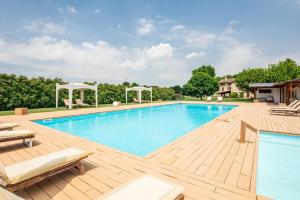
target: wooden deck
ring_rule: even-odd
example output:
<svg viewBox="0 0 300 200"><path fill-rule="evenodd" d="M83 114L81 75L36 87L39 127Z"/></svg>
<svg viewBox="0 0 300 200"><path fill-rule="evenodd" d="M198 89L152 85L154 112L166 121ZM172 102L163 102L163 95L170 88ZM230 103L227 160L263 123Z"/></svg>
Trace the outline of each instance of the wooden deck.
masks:
<svg viewBox="0 0 300 200"><path fill-rule="evenodd" d="M70 170L50 178L30 187L15 193L26 199L94 199L130 180L145 173L149 173L178 183L186 187L185 195L188 200L212 199L216 200L231 199L242 200L257 198L255 193L256 177L257 144L258 138L256 134L248 131L246 137L246 143L242 144L237 141L240 131L240 121L242 120L261 130L265 130L289 133L300 133L300 117L271 115L267 112L269 107L266 103L240 103L238 107L175 141L144 158L139 158L81 138L33 123L29 120L104 111L119 109L129 109L134 107L147 106L152 104L122 106L117 108L97 108L34 114L23 116L12 116L0 117L0 122L11 121L19 121L22 127L36 131L37 135L32 148L25 147L21 142L9 142L0 144L0 159L3 164L7 165L72 146L77 146L90 150L95 153L83 162L88 170L85 175L81 176L74 170Z"/></svg>

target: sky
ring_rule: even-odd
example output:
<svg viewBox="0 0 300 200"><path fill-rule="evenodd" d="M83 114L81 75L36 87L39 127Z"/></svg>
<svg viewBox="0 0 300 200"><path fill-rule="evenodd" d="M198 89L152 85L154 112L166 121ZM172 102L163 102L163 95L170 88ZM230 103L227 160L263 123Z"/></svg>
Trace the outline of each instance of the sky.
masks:
<svg viewBox="0 0 300 200"><path fill-rule="evenodd" d="M112 83L121 83L125 81L136 82L140 84L168 86L184 84L191 77L191 70L201 65L211 65L215 67L217 75L235 74L248 67L264 67L271 63L275 63L286 58L291 58L300 63L300 0L258 0L246 1L228 0L224 1L208 0L98 0L80 1L48 0L2 0L0 8L0 73L10 73L32 77L41 76L52 78L58 77L71 82L94 81Z"/></svg>

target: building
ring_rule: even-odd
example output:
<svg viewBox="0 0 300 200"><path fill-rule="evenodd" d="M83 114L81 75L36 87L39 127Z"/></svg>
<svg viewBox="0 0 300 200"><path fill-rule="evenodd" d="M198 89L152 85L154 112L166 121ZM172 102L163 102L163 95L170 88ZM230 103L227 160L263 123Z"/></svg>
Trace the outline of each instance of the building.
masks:
<svg viewBox="0 0 300 200"><path fill-rule="evenodd" d="M257 83L249 84L250 91L251 90L254 94L254 98L258 101L266 101L278 103L286 103L287 105L291 103L292 101L296 99L300 99L300 79L292 79L294 80L290 80L278 83Z"/></svg>
<svg viewBox="0 0 300 200"><path fill-rule="evenodd" d="M226 97L226 96L229 97L231 93L234 93L232 92L239 94L243 91L238 88L235 83L235 79L233 78L229 78L225 77L225 78L221 80L218 82L219 86L219 91L216 93L221 96ZM246 95L246 93L243 94Z"/></svg>

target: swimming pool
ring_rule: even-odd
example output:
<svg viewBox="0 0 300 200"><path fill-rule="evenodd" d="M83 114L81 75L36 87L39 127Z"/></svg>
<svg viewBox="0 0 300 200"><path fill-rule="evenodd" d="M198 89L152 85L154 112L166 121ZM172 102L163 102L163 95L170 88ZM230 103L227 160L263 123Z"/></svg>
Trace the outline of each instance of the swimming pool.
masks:
<svg viewBox="0 0 300 200"><path fill-rule="evenodd" d="M299 159L300 151L300 136L295 136L280 134L276 134L269 132L261 132L259 135L259 149L258 158L257 181L256 190L258 194L274 199L279 200L298 200L300 192L300 157Z"/></svg>
<svg viewBox="0 0 300 200"><path fill-rule="evenodd" d="M196 128L208 122L226 112L231 110L237 106L222 105L188 104L169 104L171 105L155 106L108 112L65 117L42 120L35 120L36 123L78 136L125 152L139 156L145 156L191 131Z"/></svg>

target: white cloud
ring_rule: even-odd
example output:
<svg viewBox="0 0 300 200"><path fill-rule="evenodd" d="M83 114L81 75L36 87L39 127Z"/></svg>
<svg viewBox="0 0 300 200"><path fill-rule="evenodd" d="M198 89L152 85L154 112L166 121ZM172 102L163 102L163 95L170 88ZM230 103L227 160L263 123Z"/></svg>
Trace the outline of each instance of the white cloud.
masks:
<svg viewBox="0 0 300 200"><path fill-rule="evenodd" d="M42 33L48 35L62 35L65 33L65 29L62 25L54 23L46 19L40 19L38 20L32 21L32 22L24 26L24 30L25 29L31 32Z"/></svg>
<svg viewBox="0 0 300 200"><path fill-rule="evenodd" d="M199 52L193 52L189 53L184 57L187 59L191 59L200 57L205 55L205 52L203 51Z"/></svg>
<svg viewBox="0 0 300 200"><path fill-rule="evenodd" d="M77 9L73 6L68 6L70 5L66 6L66 9L69 14L76 14L77 13Z"/></svg>
<svg viewBox="0 0 300 200"><path fill-rule="evenodd" d="M222 53L218 63L217 62L218 70L219 74L237 73L243 69L244 68L256 66L256 65L261 66L264 62L265 59L261 51L254 45L249 44L241 43L235 40L234 40L224 48L222 48Z"/></svg>
<svg viewBox="0 0 300 200"><path fill-rule="evenodd" d="M152 59L156 59L169 58L173 56L173 53L174 49L170 44L160 43L159 45L153 46L147 49L145 49L146 55L148 58Z"/></svg>
<svg viewBox="0 0 300 200"><path fill-rule="evenodd" d="M168 85L186 80L177 78L186 70L186 64L173 56L175 48L166 43L162 43L148 47L140 48L115 47L104 41L99 41L94 43L86 42L76 45L66 40L59 40L55 38L47 36L31 38L28 42L20 43L6 41L0 38L0 66L11 66L16 66L18 73L30 71L31 75L39 76L38 75L49 77L60 77L69 80L90 81L94 80L102 82L106 81L110 82L123 81L126 75L130 81L136 81L142 84L162 84ZM9 69L1 70L2 71L9 71Z"/></svg>
<svg viewBox="0 0 300 200"><path fill-rule="evenodd" d="M186 42L189 46L193 46L202 48L206 48L209 45L215 42L217 38L217 35L213 33L206 32L192 31L188 31L184 36L184 38Z"/></svg>
<svg viewBox="0 0 300 200"><path fill-rule="evenodd" d="M101 10L103 9L96 8L98 9L94 9L94 13L97 14L103 11Z"/></svg>
<svg viewBox="0 0 300 200"><path fill-rule="evenodd" d="M235 19L229 22L230 27L231 26L235 24L236 24L240 23Z"/></svg>
<svg viewBox="0 0 300 200"><path fill-rule="evenodd" d="M181 30L185 28L183 25L175 25L177 26L173 26L171 29L171 31L176 31Z"/></svg>
<svg viewBox="0 0 300 200"><path fill-rule="evenodd" d="M153 21L148 19L143 19L145 18L141 19L138 21L138 25L137 32L139 35L145 35L150 33L154 31L155 29L155 25Z"/></svg>
<svg viewBox="0 0 300 200"><path fill-rule="evenodd" d="M233 21L230 21L224 31L225 34L230 34L235 33L235 31L233 27L235 25L240 23L236 20L231 20Z"/></svg>

